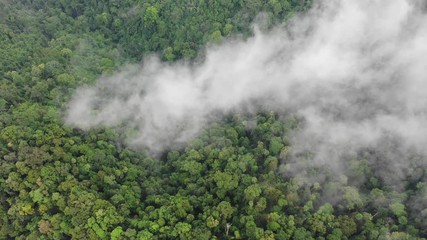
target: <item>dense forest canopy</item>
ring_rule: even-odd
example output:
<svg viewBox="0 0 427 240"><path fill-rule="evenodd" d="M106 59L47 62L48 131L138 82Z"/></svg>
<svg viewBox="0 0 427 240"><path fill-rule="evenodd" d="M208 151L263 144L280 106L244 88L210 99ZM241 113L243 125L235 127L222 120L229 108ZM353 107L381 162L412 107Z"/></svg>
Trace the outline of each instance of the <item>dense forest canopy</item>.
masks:
<svg viewBox="0 0 427 240"><path fill-rule="evenodd" d="M254 22L266 29L287 23L310 9L314 4L308 0L202 0L198 1L84 0L0 0L0 239L425 239L427 235L427 169L425 155L415 152L409 155L399 155L400 143L394 139L386 139L381 143L388 148L363 148L343 161L340 171L330 165L312 164L314 152L298 151L292 140L296 133L305 127L305 120L296 114L264 108L255 113L231 113L205 127L183 146L154 155L147 151L129 147L126 140L133 132L120 126L113 128L101 126L83 130L64 124L64 116L73 93L79 86L92 85L102 76L110 76L127 63L137 64L146 56L157 54L164 64L180 61L196 65L204 55L205 48L234 38L245 39L251 36ZM412 166L395 172L387 167L391 155L409 162ZM403 179L397 183L390 180L393 173L403 173ZM386 153L381 149L395 149Z"/></svg>

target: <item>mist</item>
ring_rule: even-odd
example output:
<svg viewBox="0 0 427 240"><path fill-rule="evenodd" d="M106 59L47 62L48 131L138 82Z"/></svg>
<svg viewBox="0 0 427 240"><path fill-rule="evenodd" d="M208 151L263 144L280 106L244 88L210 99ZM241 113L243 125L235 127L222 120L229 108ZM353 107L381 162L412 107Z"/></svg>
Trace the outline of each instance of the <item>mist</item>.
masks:
<svg viewBox="0 0 427 240"><path fill-rule="evenodd" d="M293 113L304 119L303 127L290 139L294 154L306 151L314 153L313 164L329 165L339 170L344 156L355 156L363 150L370 149L383 155L391 169L384 170L384 175L392 175L399 179L410 175L416 167L410 159L427 154L427 60L427 16L423 5L418 1L395 0L351 0L335 1L316 1L310 11L270 30L262 31L254 26L254 36L247 39L232 38L219 45L207 46L203 59L198 62L179 61L174 63L163 63L156 56L146 57L142 64L125 66L115 74L101 77L94 85L79 87L70 101L65 120L68 125L84 129L103 126L131 129L133 133L127 144L132 146L143 147L155 152L187 143L212 121L220 120L223 115L243 111L254 113L259 110L256 106L282 113ZM298 169L298 161L288 164L287 169ZM427 164L425 158L416 160L423 165Z"/></svg>

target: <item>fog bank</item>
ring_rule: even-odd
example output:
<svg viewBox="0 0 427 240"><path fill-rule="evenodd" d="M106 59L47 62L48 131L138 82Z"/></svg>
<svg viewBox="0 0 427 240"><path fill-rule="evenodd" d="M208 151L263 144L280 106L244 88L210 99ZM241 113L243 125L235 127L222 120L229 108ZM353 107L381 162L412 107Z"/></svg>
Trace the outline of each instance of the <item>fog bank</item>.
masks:
<svg viewBox="0 0 427 240"><path fill-rule="evenodd" d="M255 28L253 37L246 40L232 39L218 46L208 47L203 62L196 64L178 62L170 64L161 62L155 57L146 58L142 65L127 66L114 75L100 78L94 86L85 86L77 90L70 103L65 122L71 126L87 129L97 126L124 126L135 131L134 137L129 141L131 145L146 147L153 151L158 151L187 142L195 136L207 123L233 111L257 111L250 105L254 102L276 111L289 111L304 118L304 126L292 140L294 154L308 150L314 153L313 162L332 165L338 168L344 155L352 155L363 149L375 149L386 156L391 166L400 166L391 173L402 178L411 173L411 162L404 157L427 154L427 90L427 16L418 2L402 0L340 0L314 2L313 8L306 14L297 17L285 26L279 26L267 32L261 32ZM387 143L391 140L398 142L399 148ZM296 163L289 168L298 168Z"/></svg>

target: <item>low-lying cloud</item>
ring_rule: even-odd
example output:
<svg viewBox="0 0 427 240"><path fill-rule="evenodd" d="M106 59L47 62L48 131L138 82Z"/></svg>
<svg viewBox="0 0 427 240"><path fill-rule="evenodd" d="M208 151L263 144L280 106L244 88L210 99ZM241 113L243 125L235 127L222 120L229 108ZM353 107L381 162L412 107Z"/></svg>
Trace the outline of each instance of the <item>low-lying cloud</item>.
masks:
<svg viewBox="0 0 427 240"><path fill-rule="evenodd" d="M124 126L137 131L130 144L147 147L155 152L185 142L192 138L216 116L235 111L257 111L250 106L253 102L277 111L290 111L304 118L304 126L292 140L294 153L309 150L315 154L314 160L319 163L332 164L338 163L343 155L355 153L361 149L374 148L381 152L396 151L391 145L386 143L390 138L397 139L402 150L417 154L427 154L427 26L425 7L420 2L403 0L339 0L317 2L308 13L297 17L285 26L279 26L267 32L255 31L254 36L246 40L232 39L218 46L208 47L203 62L197 64L185 62L164 63L153 57L145 59L143 64L127 66L112 76L103 77L93 86L88 86L78 89L69 105L66 120L67 124L85 129L97 126ZM390 162L400 164L396 174L410 174L405 159L394 159L402 156L398 154L390 154Z"/></svg>

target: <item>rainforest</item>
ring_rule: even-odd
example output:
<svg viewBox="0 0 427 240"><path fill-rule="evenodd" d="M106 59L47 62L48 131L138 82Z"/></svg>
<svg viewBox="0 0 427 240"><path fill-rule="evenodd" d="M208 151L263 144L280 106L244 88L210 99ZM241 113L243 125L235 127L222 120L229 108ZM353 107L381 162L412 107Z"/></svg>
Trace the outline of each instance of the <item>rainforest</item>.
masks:
<svg viewBox="0 0 427 240"><path fill-rule="evenodd" d="M217 0L0 0L0 239L264 239L330 240L347 239L392 239L427 239L427 64L427 5L425 1L393 0Z"/></svg>

